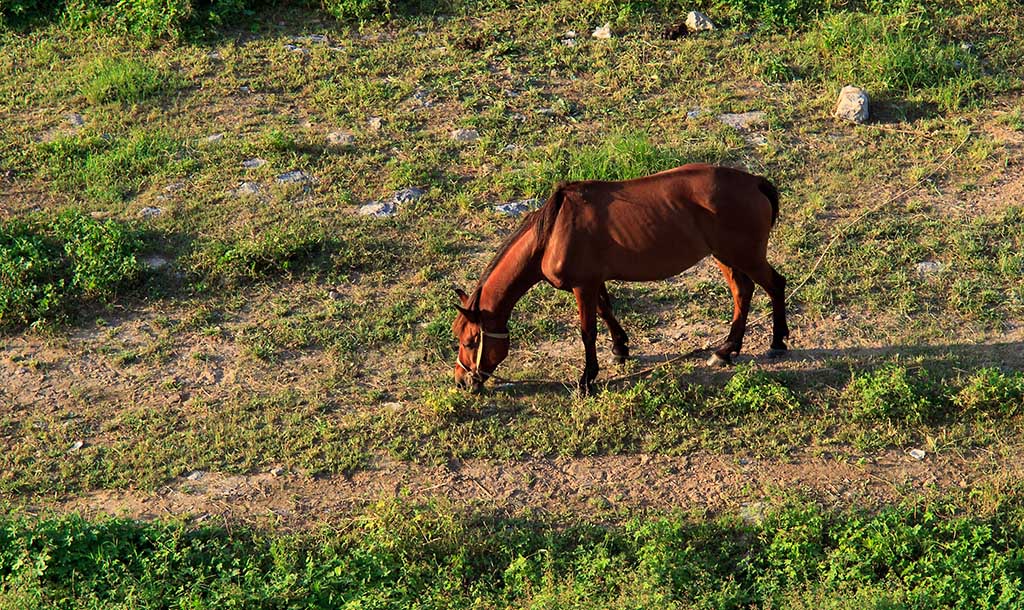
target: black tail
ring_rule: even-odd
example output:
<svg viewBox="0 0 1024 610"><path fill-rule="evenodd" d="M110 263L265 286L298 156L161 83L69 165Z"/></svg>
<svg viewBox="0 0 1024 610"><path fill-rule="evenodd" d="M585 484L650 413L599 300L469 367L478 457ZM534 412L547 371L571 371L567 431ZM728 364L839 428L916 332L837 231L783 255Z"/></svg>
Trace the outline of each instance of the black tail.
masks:
<svg viewBox="0 0 1024 610"><path fill-rule="evenodd" d="M771 216L772 227L776 223L779 213L779 193L776 187L769 181L765 178L761 178L758 188L769 200L772 208L772 218Z"/></svg>

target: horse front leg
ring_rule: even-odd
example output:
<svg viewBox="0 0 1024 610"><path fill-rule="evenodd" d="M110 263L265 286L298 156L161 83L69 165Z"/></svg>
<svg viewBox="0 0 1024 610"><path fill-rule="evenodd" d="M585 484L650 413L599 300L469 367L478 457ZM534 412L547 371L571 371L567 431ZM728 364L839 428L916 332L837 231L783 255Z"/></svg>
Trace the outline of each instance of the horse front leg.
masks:
<svg viewBox="0 0 1024 610"><path fill-rule="evenodd" d="M604 284L602 284L600 289L597 307L598 312L608 328L611 335L613 345L612 351L618 364L622 364L629 358L628 337L622 327L614 316L611 298Z"/></svg>
<svg viewBox="0 0 1024 610"><path fill-rule="evenodd" d="M597 376L599 369L596 350L596 333L597 329L596 314L599 298L600 286L589 286L572 289L577 301L581 330L581 335L585 349L586 364L582 375L578 383L578 388L581 395L586 396L591 392L590 384Z"/></svg>

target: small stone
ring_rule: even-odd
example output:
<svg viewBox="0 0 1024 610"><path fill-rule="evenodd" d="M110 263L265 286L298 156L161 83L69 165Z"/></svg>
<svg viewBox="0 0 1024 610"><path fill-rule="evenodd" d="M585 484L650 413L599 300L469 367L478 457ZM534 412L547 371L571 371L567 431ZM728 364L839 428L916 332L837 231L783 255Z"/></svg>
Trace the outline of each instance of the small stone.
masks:
<svg viewBox="0 0 1024 610"><path fill-rule="evenodd" d="M317 34L313 34L308 37L310 42L314 44L328 44L328 38L324 35Z"/></svg>
<svg viewBox="0 0 1024 610"><path fill-rule="evenodd" d="M574 39L562 39L561 41L563 45L570 47L572 47L576 46L576 40Z"/></svg>
<svg viewBox="0 0 1024 610"><path fill-rule="evenodd" d="M270 474L276 477L279 477L285 474L285 469L281 467L275 467L270 470Z"/></svg>
<svg viewBox="0 0 1024 610"><path fill-rule="evenodd" d="M221 141L225 138L226 134L223 132L210 135L205 138L205 141L209 143L216 143Z"/></svg>
<svg viewBox="0 0 1024 610"><path fill-rule="evenodd" d="M908 452L909 455L916 460L920 461L924 459L926 455L925 451L916 448L914 449L910 449Z"/></svg>
<svg viewBox="0 0 1024 610"><path fill-rule="evenodd" d="M382 406L389 411L393 413L400 413L403 409L403 404L400 402L396 402L388 402L383 404Z"/></svg>
<svg viewBox="0 0 1024 610"><path fill-rule="evenodd" d="M156 207L148 206L140 209L139 215L143 218L152 218L160 215L164 212L160 208Z"/></svg>
<svg viewBox="0 0 1024 610"><path fill-rule="evenodd" d="M596 28L592 33L592 37L598 39L609 39L612 37L610 29L610 23L607 23L602 26Z"/></svg>
<svg viewBox="0 0 1024 610"><path fill-rule="evenodd" d="M696 119L701 115L702 111L701 107L697 107L687 112L687 119L691 120Z"/></svg>
<svg viewBox="0 0 1024 610"><path fill-rule="evenodd" d="M564 38L575 38L577 34L574 30L567 30L563 35Z"/></svg>
<svg viewBox="0 0 1024 610"><path fill-rule="evenodd" d="M250 94L252 91L251 87L244 85L243 85L239 87L239 92L242 93L246 94Z"/></svg>
<svg viewBox="0 0 1024 610"><path fill-rule="evenodd" d="M518 149L518 146L514 144L506 144L501 150L501 152L510 152L515 150Z"/></svg>
<svg viewBox="0 0 1024 610"><path fill-rule="evenodd" d="M258 158L254 158L243 160L241 164L244 168L251 169L257 168L261 167L267 163L267 161L261 158L256 157Z"/></svg>
<svg viewBox="0 0 1024 610"><path fill-rule="evenodd" d="M924 277L940 272L944 269L944 265L942 263L934 261L924 261L915 265L915 271L919 276Z"/></svg>
<svg viewBox="0 0 1024 610"><path fill-rule="evenodd" d="M765 506L763 502L752 502L743 504L739 512L740 518L747 524L756 526L761 524L764 519Z"/></svg>
<svg viewBox="0 0 1024 610"><path fill-rule="evenodd" d="M205 477L206 473L200 470L196 470L187 475L186 479L192 481L197 481Z"/></svg>
<svg viewBox="0 0 1024 610"><path fill-rule="evenodd" d="M457 129L452 131L450 135L453 140L460 142L473 142L479 139L479 132L475 129Z"/></svg>
<svg viewBox="0 0 1024 610"><path fill-rule="evenodd" d="M292 170L279 175L276 179L278 183L287 184L305 184L311 182L312 178L307 174L301 170Z"/></svg>
<svg viewBox="0 0 1024 610"><path fill-rule="evenodd" d="M164 189L165 192L172 193L178 191L182 189L186 186L186 182L182 182L178 181L180 182L175 182L167 185Z"/></svg>
<svg viewBox="0 0 1024 610"><path fill-rule="evenodd" d="M392 201L397 204L404 203L411 203L421 198L425 193L425 191L416 187L411 187L397 191L392 198Z"/></svg>
<svg viewBox="0 0 1024 610"><path fill-rule="evenodd" d="M515 217L533 210L537 208L541 202L538 198L527 199L519 200L495 206L495 211L506 215Z"/></svg>
<svg viewBox="0 0 1024 610"><path fill-rule="evenodd" d="M71 113L67 115L67 120L70 125L75 128L81 127L85 125L84 117L80 114L76 113Z"/></svg>
<svg viewBox="0 0 1024 610"><path fill-rule="evenodd" d="M339 148L343 148L353 146L355 143L355 136L346 132L331 132L326 137L327 144L332 147Z"/></svg>
<svg viewBox="0 0 1024 610"><path fill-rule="evenodd" d="M152 256L143 257L140 261L144 267L152 271L158 271L170 265L170 261L162 256L156 255L150 255Z"/></svg>
<svg viewBox="0 0 1024 610"><path fill-rule="evenodd" d="M261 190L260 185L254 182L250 182L243 182L234 190L234 194L239 197L254 196L259 194Z"/></svg>
<svg viewBox="0 0 1024 610"><path fill-rule="evenodd" d="M218 50L215 50L208 53L207 57L212 60L218 60L222 59L222 55L221 54Z"/></svg>
<svg viewBox="0 0 1024 610"><path fill-rule="evenodd" d="M852 86L845 86L841 91L837 100L834 116L839 119L851 121L857 123L863 123L869 118L869 100L868 96L864 90L858 87Z"/></svg>
<svg viewBox="0 0 1024 610"><path fill-rule="evenodd" d="M331 289L328 293L328 297L333 300L342 300L343 298L343 294L336 290Z"/></svg>
<svg viewBox="0 0 1024 610"><path fill-rule="evenodd" d="M363 205L358 210L359 215L379 217L389 217L394 215L397 211L397 207L393 202L387 201L378 201Z"/></svg>
<svg viewBox="0 0 1024 610"><path fill-rule="evenodd" d="M309 51L302 47L292 44L287 44L283 46L287 50L291 52L300 54L304 55L308 55Z"/></svg>
<svg viewBox="0 0 1024 610"><path fill-rule="evenodd" d="M70 450L72 452L77 451L83 448L84 446L84 442L80 440L75 442L71 445Z"/></svg>
<svg viewBox="0 0 1024 610"><path fill-rule="evenodd" d="M716 30L715 26L711 20L705 15L698 11L691 11L687 14L686 25L689 31L694 32Z"/></svg>
<svg viewBox="0 0 1024 610"><path fill-rule="evenodd" d="M721 122L736 129L746 129L753 125L764 121L766 114L762 111L751 111L742 113L727 113L723 114L718 117Z"/></svg>
<svg viewBox="0 0 1024 610"><path fill-rule="evenodd" d="M383 119L380 117L372 117L367 120L367 125L370 130L375 132L380 130L383 125Z"/></svg>
<svg viewBox="0 0 1024 610"><path fill-rule="evenodd" d="M764 146L768 144L768 140L767 137L761 134L752 134L746 138L748 142L756 146Z"/></svg>

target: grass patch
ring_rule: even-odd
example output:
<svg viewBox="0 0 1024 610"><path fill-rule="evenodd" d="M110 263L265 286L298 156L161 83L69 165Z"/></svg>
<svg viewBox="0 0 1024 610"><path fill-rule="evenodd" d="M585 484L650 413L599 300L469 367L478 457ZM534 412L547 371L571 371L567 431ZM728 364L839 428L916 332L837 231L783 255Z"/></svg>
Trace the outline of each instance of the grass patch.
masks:
<svg viewBox="0 0 1024 610"><path fill-rule="evenodd" d="M34 222L14 221L0 224L0 329L62 318L75 307L86 302L109 302L116 298L119 291L129 287L140 277L142 270L137 257L143 246L140 236L129 227L112 220L100 221L77 211L65 211L49 222L37 218Z"/></svg>
<svg viewBox="0 0 1024 610"><path fill-rule="evenodd" d="M123 137L106 137L87 135L65 137L38 145L35 161L39 168L39 172L54 188L82 201L93 201L103 204L121 203L131 198L158 176L180 175L197 167L197 162L187 156L185 149L179 142L165 133L134 130Z"/></svg>
<svg viewBox="0 0 1024 610"><path fill-rule="evenodd" d="M42 518L0 518L0 603L25 608L152 608L179 605L193 607L270 607L339 608L470 607L677 608L802 607L863 608L867 599L876 607L1010 608L1024 593L1020 575L1024 561L1019 499L1013 495L1004 498L1005 511L985 517L956 516L960 507L952 501L895 507L876 513L827 511L797 499L767 507L762 521L748 524L731 515L705 519L683 515L636 517L611 525L595 525L579 520L509 518L494 514L389 502L372 505L340 529L316 533L287 534L242 527L203 526L195 529L175 522L139 522L121 519L89 521L77 516Z"/></svg>
<svg viewBox="0 0 1024 610"><path fill-rule="evenodd" d="M100 60L87 69L88 76L81 88L82 93L93 105L116 101L125 104L137 103L174 89L180 84L180 80L176 75L151 67L142 61L113 58Z"/></svg>

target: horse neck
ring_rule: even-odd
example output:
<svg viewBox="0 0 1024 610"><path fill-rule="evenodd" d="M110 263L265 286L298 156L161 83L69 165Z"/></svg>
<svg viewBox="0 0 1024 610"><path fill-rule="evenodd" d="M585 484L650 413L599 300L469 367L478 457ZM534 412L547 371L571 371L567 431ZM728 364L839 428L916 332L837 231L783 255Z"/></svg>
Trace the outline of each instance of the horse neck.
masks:
<svg viewBox="0 0 1024 610"><path fill-rule="evenodd" d="M530 288L542 279L540 268L540 251L530 230L508 248L481 286L480 301L480 310L491 313L496 322L505 327L516 304Z"/></svg>

